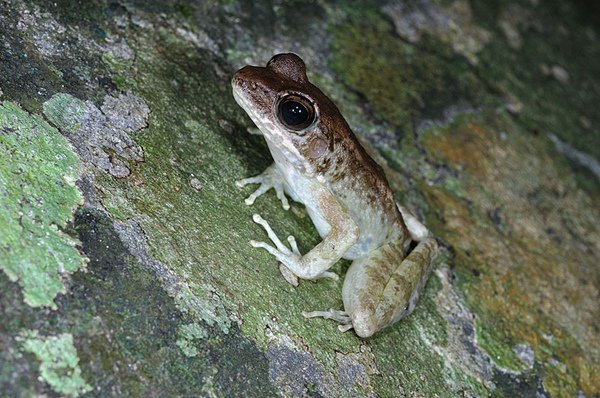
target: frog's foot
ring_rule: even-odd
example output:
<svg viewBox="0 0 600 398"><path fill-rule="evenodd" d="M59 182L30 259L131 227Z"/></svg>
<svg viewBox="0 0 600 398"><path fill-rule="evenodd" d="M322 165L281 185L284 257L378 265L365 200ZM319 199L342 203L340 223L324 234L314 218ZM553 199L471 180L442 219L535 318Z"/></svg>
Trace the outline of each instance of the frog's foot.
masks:
<svg viewBox="0 0 600 398"><path fill-rule="evenodd" d="M274 163L262 173L260 175L236 181L236 186L241 188L249 184L260 184L259 188L247 198L245 200L246 205L252 205L258 197L262 195L270 189L274 188L277 196L282 203L282 207L286 210L289 210L290 206L284 192L283 177Z"/></svg>
<svg viewBox="0 0 600 398"><path fill-rule="evenodd" d="M297 273L293 271L302 268L301 262L302 256L298 248L295 238L290 235L287 239L290 246L291 250L283 244L271 228L267 221L263 219L259 214L253 214L253 220L264 228L275 247L266 243L252 240L250 243L253 247L265 249L274 256L281 262L280 272L286 281L294 286L298 286ZM325 278L330 278L335 280L339 279L336 273L325 271L320 274L316 279Z"/></svg>
<svg viewBox="0 0 600 398"><path fill-rule="evenodd" d="M305 318L322 317L326 319L330 319L335 321L339 323L338 328L341 332L345 332L353 328L351 317L344 311L336 310L332 308L326 311L322 311L302 312L302 314Z"/></svg>

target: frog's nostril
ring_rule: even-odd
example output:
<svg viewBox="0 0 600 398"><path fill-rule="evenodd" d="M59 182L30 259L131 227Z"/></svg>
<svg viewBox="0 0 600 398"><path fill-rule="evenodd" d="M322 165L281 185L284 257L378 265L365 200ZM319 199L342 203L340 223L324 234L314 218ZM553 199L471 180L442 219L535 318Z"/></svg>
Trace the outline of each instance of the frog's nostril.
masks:
<svg viewBox="0 0 600 398"><path fill-rule="evenodd" d="M240 78L239 73L237 73L233 75L232 79L232 83L237 86L241 86L243 82L244 81Z"/></svg>

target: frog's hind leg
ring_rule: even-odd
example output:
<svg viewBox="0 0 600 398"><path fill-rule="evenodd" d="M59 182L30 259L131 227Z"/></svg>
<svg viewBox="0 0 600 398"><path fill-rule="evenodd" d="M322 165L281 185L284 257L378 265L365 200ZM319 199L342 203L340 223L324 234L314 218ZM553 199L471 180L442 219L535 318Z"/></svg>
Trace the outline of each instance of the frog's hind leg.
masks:
<svg viewBox="0 0 600 398"><path fill-rule="evenodd" d="M302 314L305 318L322 317L326 319L331 319L341 324L337 327L341 332L345 332L353 328L352 321L350 315L344 311L336 310L332 308L326 311L317 311L307 312L303 311Z"/></svg>
<svg viewBox="0 0 600 398"><path fill-rule="evenodd" d="M404 253L403 244L399 241L386 244L365 257L357 259L353 262L346 275L343 288L343 298L345 311L350 315L354 329L359 337L367 337L408 315L414 310L418 298L430 274L433 259L437 253L437 242L432 238L425 238L402 260Z"/></svg>

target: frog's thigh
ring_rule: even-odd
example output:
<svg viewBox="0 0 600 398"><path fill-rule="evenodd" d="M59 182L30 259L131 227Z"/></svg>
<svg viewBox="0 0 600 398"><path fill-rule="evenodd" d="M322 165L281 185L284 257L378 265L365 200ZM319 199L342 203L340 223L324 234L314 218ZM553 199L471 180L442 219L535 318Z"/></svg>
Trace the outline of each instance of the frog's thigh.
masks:
<svg viewBox="0 0 600 398"><path fill-rule="evenodd" d="M437 250L437 242L431 238L427 238L416 246L404 260L399 261L403 256L401 243L394 243L386 244L363 258L357 259L353 262L346 275L343 288L343 298L345 311L351 316L353 326L357 334L362 337L368 337L379 330L392 324L412 312L421 291L426 282L431 270L431 265Z"/></svg>

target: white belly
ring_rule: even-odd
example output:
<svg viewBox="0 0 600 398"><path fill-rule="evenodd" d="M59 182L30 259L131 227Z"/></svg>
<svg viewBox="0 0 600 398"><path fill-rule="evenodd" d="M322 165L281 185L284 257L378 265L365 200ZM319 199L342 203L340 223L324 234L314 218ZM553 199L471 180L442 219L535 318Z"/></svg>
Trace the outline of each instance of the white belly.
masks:
<svg viewBox="0 0 600 398"><path fill-rule="evenodd" d="M329 233L330 229L330 225L326 222L324 217L316 200L315 192L324 189L323 186L314 179L305 177L291 167L281 171L286 180L285 192L295 201L301 203L305 206L308 214L320 235L323 239Z"/></svg>
<svg viewBox="0 0 600 398"><path fill-rule="evenodd" d="M322 238L327 236L331 228L324 217L317 199L317 192L328 189L315 178L306 176L299 172L293 165L289 163L288 158L284 156L274 148L270 148L274 159L285 180L285 192L295 201L303 204L306 208L308 214L316 228ZM358 225L360 233L359 240L342 256L347 259L354 259L362 257L380 246L387 235L387 230L389 226L381 223L379 210L366 206L361 206L359 198L347 198L353 205L354 211L348 209L349 215Z"/></svg>

